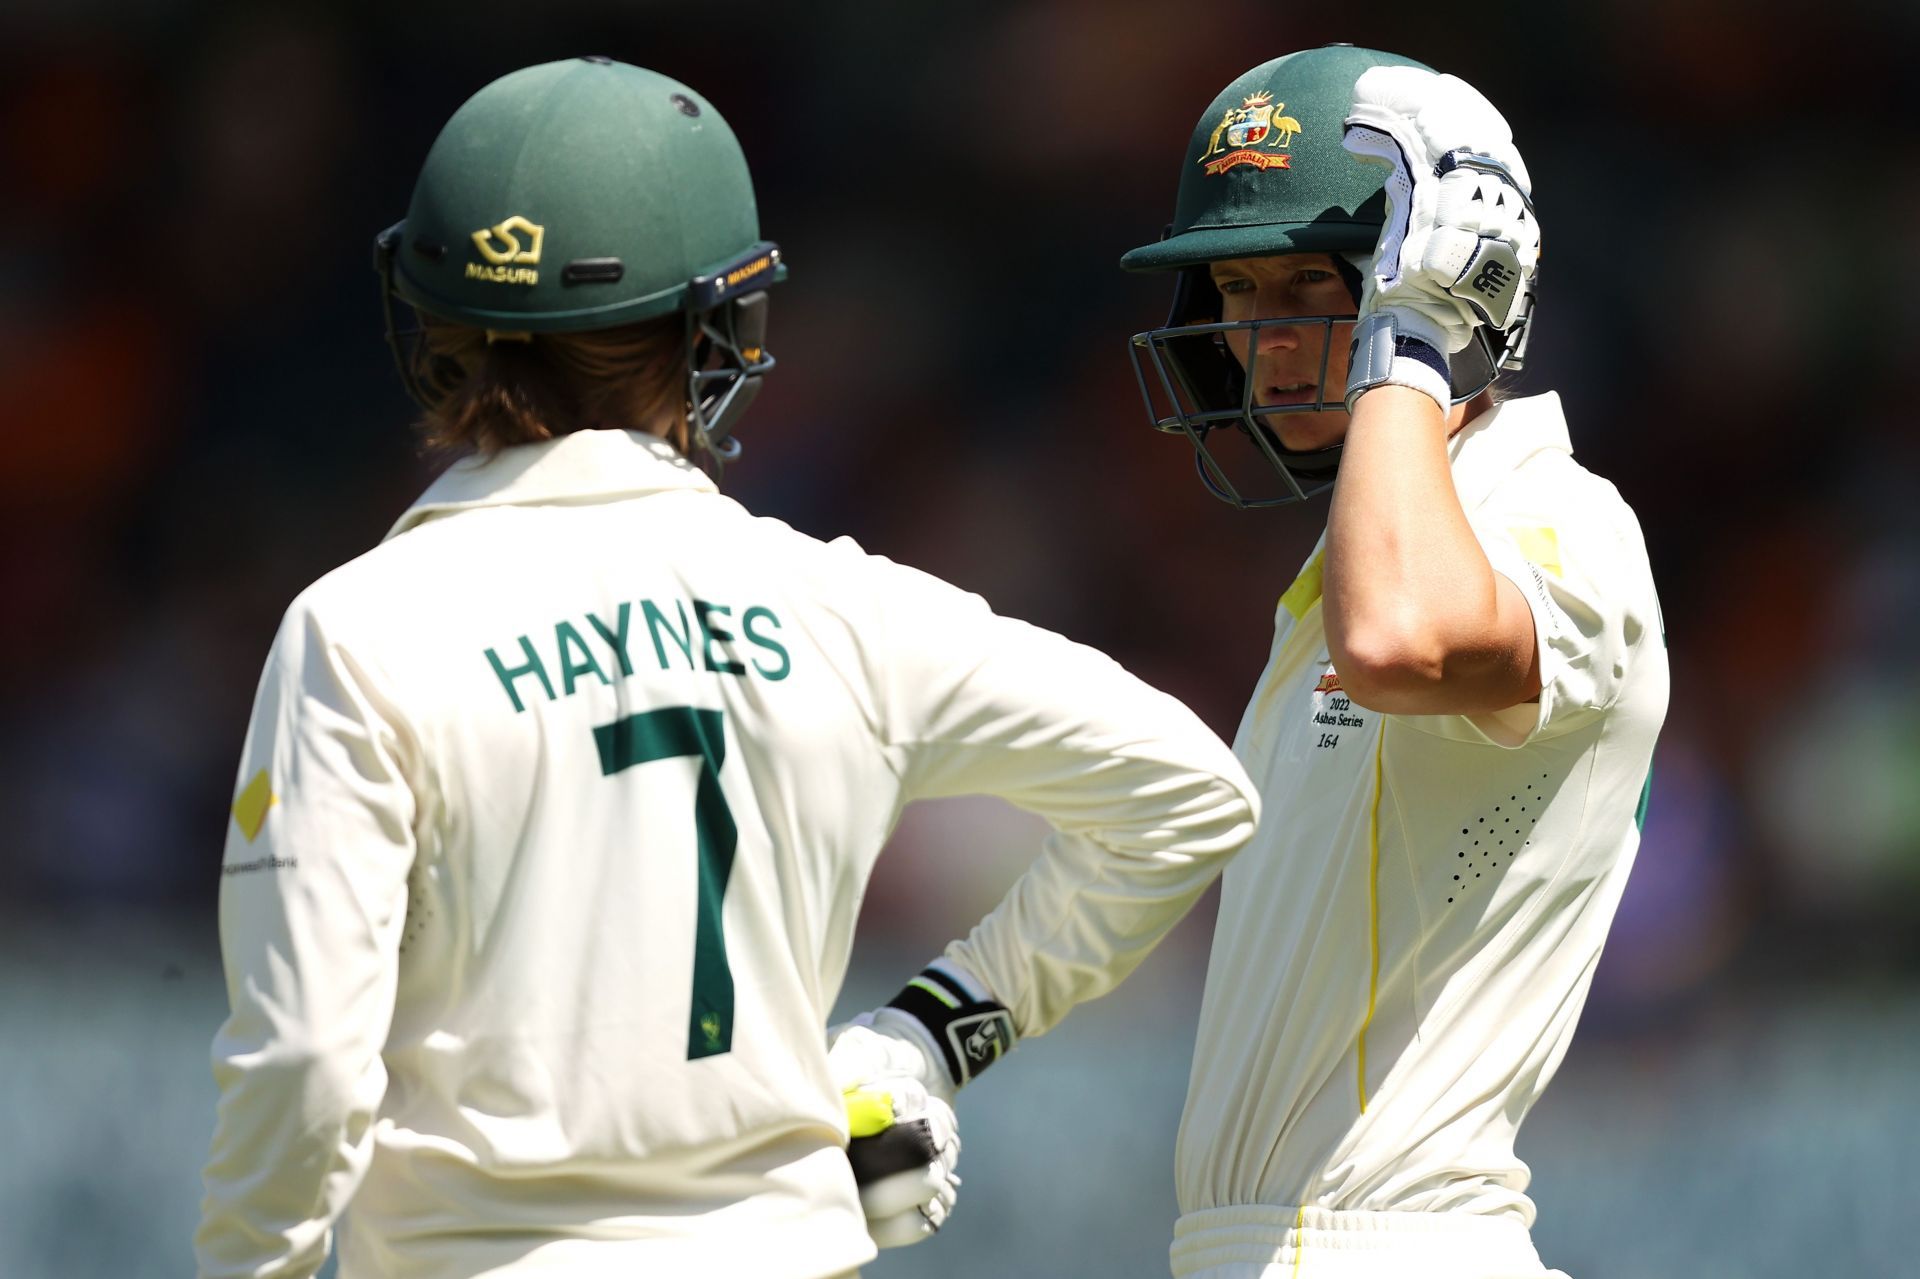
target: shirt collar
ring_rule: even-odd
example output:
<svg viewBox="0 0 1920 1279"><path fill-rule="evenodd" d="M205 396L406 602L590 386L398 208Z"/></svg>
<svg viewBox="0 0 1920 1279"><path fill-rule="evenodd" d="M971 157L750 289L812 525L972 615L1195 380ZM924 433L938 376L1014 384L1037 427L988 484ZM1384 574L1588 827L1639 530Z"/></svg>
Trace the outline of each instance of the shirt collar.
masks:
<svg viewBox="0 0 1920 1279"><path fill-rule="evenodd" d="M435 517L488 506L589 504L671 490L719 491L713 480L662 439L638 431L582 430L549 441L507 448L490 458L471 456L454 463L414 502L386 534L386 541Z"/></svg>
<svg viewBox="0 0 1920 1279"><path fill-rule="evenodd" d="M1464 508L1471 512L1489 496L1497 484L1537 453L1555 451L1572 455L1572 446L1559 396L1554 392L1506 400L1472 420L1447 443L1452 472Z"/></svg>

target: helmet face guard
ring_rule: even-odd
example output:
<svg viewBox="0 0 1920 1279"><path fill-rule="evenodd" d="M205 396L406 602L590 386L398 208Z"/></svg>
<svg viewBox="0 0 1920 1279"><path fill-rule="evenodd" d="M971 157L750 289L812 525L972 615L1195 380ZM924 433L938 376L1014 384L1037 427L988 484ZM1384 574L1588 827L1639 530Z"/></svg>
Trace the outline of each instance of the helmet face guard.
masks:
<svg viewBox="0 0 1920 1279"><path fill-rule="evenodd" d="M712 457L717 478L724 465L740 457L741 445L731 432L760 391L763 378L777 363L764 344L769 298L762 288L704 311L687 310L688 391L687 412L695 446Z"/></svg>
<svg viewBox="0 0 1920 1279"><path fill-rule="evenodd" d="M1166 326L1132 336L1129 353L1150 422L1159 431L1185 436L1195 451L1195 469L1204 487L1217 498L1240 509L1258 509L1305 500L1330 487L1338 461L1339 445L1309 452L1286 449L1270 423L1279 415L1345 408L1340 399L1328 400L1326 380L1337 324L1354 322L1353 314L1221 322L1220 296L1203 266L1179 271L1174 302ZM1320 338L1316 399L1297 405L1255 405L1261 330L1282 326L1301 328L1303 340ZM1246 492L1269 468L1281 478L1285 490L1264 496ZM1227 334L1245 332L1252 377L1229 348Z"/></svg>
<svg viewBox="0 0 1920 1279"><path fill-rule="evenodd" d="M1195 469L1210 494L1239 509L1261 509L1305 500L1331 489L1342 452L1338 444L1315 450L1288 450L1274 430L1273 419L1286 414L1345 411L1343 386L1330 397L1327 376L1337 325L1353 325L1358 313L1221 322L1221 299L1205 267L1189 267L1178 272L1174 302L1165 326L1132 335L1129 354L1149 420L1157 431L1185 436L1195 449ZM1321 342L1315 399L1297 405L1256 405L1261 330L1282 326L1312 330ZM1505 332L1481 326L1468 346L1450 357L1452 403L1463 403L1485 391L1501 371L1522 369L1534 298L1530 284L1514 320ZM1248 370L1229 348L1227 334L1245 331ZM1269 467L1285 486L1279 492L1254 490ZM1349 276L1349 290L1357 290L1357 276Z"/></svg>

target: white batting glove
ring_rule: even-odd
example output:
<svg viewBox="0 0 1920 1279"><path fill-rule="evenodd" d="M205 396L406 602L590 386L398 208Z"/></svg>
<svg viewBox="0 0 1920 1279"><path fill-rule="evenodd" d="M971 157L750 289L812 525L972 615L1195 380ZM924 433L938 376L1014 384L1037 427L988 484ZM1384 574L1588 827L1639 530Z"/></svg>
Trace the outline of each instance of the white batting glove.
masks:
<svg viewBox="0 0 1920 1279"><path fill-rule="evenodd" d="M954 1171L961 1149L954 1112L948 1103L927 1093L923 1085L908 1076L871 1079L843 1091L850 1131L848 1151L870 1237L880 1249L908 1246L935 1235L951 1214L961 1182Z"/></svg>
<svg viewBox="0 0 1920 1279"><path fill-rule="evenodd" d="M1363 288L1348 400L1383 381L1412 386L1432 394L1444 412L1451 400L1445 358L1465 347L1480 324L1507 329L1538 263L1540 234L1530 201L1530 179L1503 117L1476 89L1456 77L1403 66L1371 68L1358 79L1342 145L1359 159L1387 167L1387 218Z"/></svg>
<svg viewBox="0 0 1920 1279"><path fill-rule="evenodd" d="M960 1181L953 1171L961 1148L951 1102L959 1088L1014 1046L1013 1019L974 976L954 961L941 959L922 971L888 1004L829 1030L830 1075L847 1100L850 1140L848 1152L873 1240L881 1249L916 1243L938 1231L952 1211Z"/></svg>
<svg viewBox="0 0 1920 1279"><path fill-rule="evenodd" d="M829 1029L829 1064L835 1080L844 1090L875 1079L911 1078L930 1096L951 1104L957 1089L949 1075L930 1031L917 1018L890 1006L884 1006Z"/></svg>

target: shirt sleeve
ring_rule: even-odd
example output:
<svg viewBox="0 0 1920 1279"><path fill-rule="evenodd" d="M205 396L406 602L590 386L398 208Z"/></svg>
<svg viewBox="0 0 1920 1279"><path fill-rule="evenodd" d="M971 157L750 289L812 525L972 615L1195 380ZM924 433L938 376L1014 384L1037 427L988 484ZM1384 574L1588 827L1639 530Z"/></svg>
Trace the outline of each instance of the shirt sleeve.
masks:
<svg viewBox="0 0 1920 1279"><path fill-rule="evenodd" d="M289 610L265 667L249 727L223 859L219 912L221 942L231 1012L212 1045L213 1068L220 1094L195 1251L203 1278L311 1276L326 1259L333 1223L361 1180L371 1155L374 1119L387 1083L381 1056L395 1001L398 944L414 847L414 798L403 768L412 743L360 664L324 628L305 596Z"/></svg>
<svg viewBox="0 0 1920 1279"><path fill-rule="evenodd" d="M883 730L908 799L967 794L992 794L1044 818L1055 830L996 909L947 951L1009 1008L1021 1036L1041 1035L1077 1004L1106 993L1136 967L1252 835L1258 818L1257 792L1231 751L1184 704L1138 680L1105 655L1045 630L996 615L979 599L917 572L879 561L888 618L886 650L875 658Z"/></svg>
<svg viewBox="0 0 1920 1279"><path fill-rule="evenodd" d="M1496 491L1468 518L1493 570L1515 583L1533 616L1542 687L1538 700L1484 715L1418 718L1420 727L1449 736L1482 740L1510 749L1577 729L1609 709L1619 697L1644 634L1659 627L1647 557L1635 519L1610 486L1582 472L1574 478L1521 471Z"/></svg>

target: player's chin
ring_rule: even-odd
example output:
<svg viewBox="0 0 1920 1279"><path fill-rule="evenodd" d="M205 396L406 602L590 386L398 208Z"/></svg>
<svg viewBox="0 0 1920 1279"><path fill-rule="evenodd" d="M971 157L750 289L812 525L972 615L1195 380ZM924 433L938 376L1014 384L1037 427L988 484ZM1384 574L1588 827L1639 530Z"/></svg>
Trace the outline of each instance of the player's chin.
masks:
<svg viewBox="0 0 1920 1279"><path fill-rule="evenodd" d="M1344 438L1350 419L1344 408L1273 415L1267 419L1282 445L1290 451L1305 452L1326 448L1338 443Z"/></svg>

